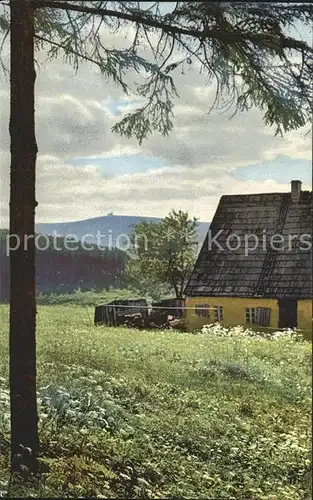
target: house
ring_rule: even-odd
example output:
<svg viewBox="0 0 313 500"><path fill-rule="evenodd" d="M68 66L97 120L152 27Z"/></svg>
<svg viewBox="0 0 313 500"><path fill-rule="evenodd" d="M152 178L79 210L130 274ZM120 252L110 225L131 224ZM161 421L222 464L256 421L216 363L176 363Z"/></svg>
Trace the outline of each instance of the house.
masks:
<svg viewBox="0 0 313 500"><path fill-rule="evenodd" d="M188 330L199 328L204 324L216 322L227 325L243 325L248 327L277 328L296 327L312 333L312 204L313 200L312 191L301 191L301 182L293 180L290 193L230 195L221 198L214 217L185 290L186 321Z"/></svg>

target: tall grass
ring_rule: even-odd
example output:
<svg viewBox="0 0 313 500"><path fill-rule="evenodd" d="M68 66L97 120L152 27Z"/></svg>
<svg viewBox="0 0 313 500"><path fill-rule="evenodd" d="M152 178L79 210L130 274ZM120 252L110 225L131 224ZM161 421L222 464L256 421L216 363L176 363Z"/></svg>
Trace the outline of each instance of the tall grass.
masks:
<svg viewBox="0 0 313 500"><path fill-rule="evenodd" d="M78 289L71 293L39 293L37 297L37 303L41 305L63 305L67 304L72 305L87 305L91 306L116 299L120 299L137 297L138 294L134 291L127 289L94 290L84 291Z"/></svg>
<svg viewBox="0 0 313 500"><path fill-rule="evenodd" d="M21 495L65 497L96 496L127 498L162 498L166 497L239 499L246 498L261 500L288 499L297 500L309 498L311 406L311 344L287 338L273 340L233 337L218 337L212 334L179 333L174 331L139 331L122 328L93 327L93 307L73 305L40 306L38 316L38 394L41 411L40 431L44 472L39 480L19 490ZM6 481L8 457L8 344L7 307L1 306L0 350L2 354L0 365L3 412L0 430L0 485ZM17 489L11 491L12 496L16 495Z"/></svg>

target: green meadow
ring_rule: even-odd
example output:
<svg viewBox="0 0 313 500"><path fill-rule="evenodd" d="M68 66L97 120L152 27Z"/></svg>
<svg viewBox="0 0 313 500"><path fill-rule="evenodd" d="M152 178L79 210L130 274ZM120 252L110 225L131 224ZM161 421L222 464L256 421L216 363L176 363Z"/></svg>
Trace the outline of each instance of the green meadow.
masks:
<svg viewBox="0 0 313 500"><path fill-rule="evenodd" d="M8 485L9 445L8 340L8 306L0 305L0 405L0 492L5 496L74 498L83 497L124 498L187 498L281 500L305 500L311 498L311 381L312 369L311 344L287 336L273 340L241 336L216 335L212 333L182 333L175 331L138 331L125 328L93 327L93 308L89 305L64 304L38 306L38 400L40 409L41 475L25 484Z"/></svg>

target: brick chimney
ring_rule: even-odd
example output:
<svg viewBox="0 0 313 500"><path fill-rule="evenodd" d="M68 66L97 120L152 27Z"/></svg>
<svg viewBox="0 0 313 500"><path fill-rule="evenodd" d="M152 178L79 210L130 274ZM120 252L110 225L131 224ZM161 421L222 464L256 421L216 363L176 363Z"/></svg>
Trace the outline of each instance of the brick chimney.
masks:
<svg viewBox="0 0 313 500"><path fill-rule="evenodd" d="M300 198L301 192L301 181L297 180L292 180L291 183L291 198L292 202L298 202Z"/></svg>

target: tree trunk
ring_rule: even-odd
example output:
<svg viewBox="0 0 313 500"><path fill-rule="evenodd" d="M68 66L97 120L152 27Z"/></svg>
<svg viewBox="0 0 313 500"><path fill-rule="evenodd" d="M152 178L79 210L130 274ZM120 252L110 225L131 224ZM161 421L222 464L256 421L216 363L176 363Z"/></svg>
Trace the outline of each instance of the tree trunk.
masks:
<svg viewBox="0 0 313 500"><path fill-rule="evenodd" d="M175 293L176 300L177 299L181 298L180 297L179 294L179 290L177 285L175 281L173 281L173 285Z"/></svg>
<svg viewBox="0 0 313 500"><path fill-rule="evenodd" d="M11 1L10 81L11 85L10 107L11 167L10 202L10 240L12 249L18 241L19 247L10 251L10 388L11 410L11 472L21 471L21 465L26 466L29 471L36 472L39 446L38 431L38 420L36 394L36 340L35 336L36 322L35 254L34 230L35 226L35 171L37 148L35 135L34 102L35 81L34 52L34 12L32 0Z"/></svg>

